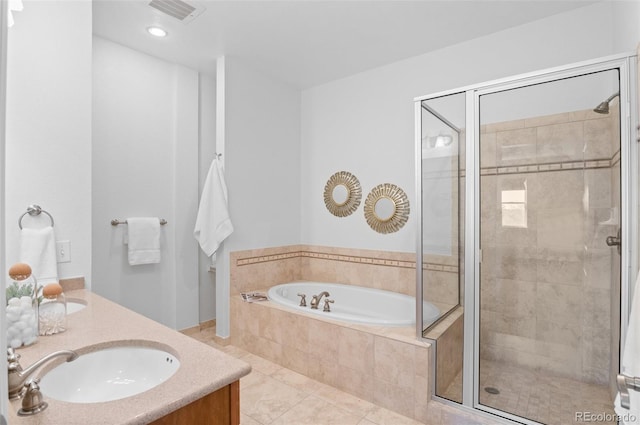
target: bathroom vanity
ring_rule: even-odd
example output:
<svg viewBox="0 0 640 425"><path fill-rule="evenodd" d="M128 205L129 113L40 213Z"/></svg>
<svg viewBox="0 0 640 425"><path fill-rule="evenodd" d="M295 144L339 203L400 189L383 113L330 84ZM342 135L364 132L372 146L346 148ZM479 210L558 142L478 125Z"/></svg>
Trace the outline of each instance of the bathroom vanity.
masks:
<svg viewBox="0 0 640 425"><path fill-rule="evenodd" d="M9 425L55 424L80 425L153 424L157 425L184 424L239 425L239 379L249 373L251 369L248 364L90 292L85 289L67 292L67 297L86 301L87 307L68 316L66 332L50 336L41 336L35 344L15 350L21 355L20 363L25 368L46 355L58 350L73 350L81 354L111 347L127 345L162 346L179 360L181 366L168 380L144 392L117 400L103 402L81 403L63 402L50 397L43 391L48 408L33 416L18 416L17 412L21 405L21 399L9 402ZM34 375L40 377L53 366L44 366L41 372Z"/></svg>

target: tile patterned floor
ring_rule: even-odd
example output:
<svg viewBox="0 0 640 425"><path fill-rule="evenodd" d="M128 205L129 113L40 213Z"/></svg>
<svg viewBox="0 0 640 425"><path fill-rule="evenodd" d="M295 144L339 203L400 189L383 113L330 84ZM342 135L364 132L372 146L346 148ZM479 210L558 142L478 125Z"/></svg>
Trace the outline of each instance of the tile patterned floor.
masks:
<svg viewBox="0 0 640 425"><path fill-rule="evenodd" d="M614 418L615 414L608 387L555 376L547 376L529 369L486 360L483 360L480 374L481 388L492 387L499 390L500 394L491 394L482 390L479 401L485 405L550 425L559 425L580 424L586 421L579 418L580 412L587 412L593 414L602 414L604 418ZM462 378L460 373L442 396L454 399L462 392ZM599 420L599 424L616 424L615 420Z"/></svg>
<svg viewBox="0 0 640 425"><path fill-rule="evenodd" d="M240 387L241 425L420 425L421 423L393 412L292 371L260 357L233 346L220 346L214 342L215 329L209 328L191 336L228 354L250 363L253 369L249 375L241 379ZM429 402L430 421L425 425L494 425L496 422L464 412L439 402Z"/></svg>

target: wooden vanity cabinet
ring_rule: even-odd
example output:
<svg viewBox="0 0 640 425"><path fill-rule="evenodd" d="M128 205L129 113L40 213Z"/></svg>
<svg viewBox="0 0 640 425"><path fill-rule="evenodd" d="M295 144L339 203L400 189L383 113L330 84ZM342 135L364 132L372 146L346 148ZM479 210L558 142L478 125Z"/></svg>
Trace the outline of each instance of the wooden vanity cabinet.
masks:
<svg viewBox="0 0 640 425"><path fill-rule="evenodd" d="M154 425L191 425L195 424L202 425L240 425L239 392L239 380L228 385L181 408L149 424Z"/></svg>

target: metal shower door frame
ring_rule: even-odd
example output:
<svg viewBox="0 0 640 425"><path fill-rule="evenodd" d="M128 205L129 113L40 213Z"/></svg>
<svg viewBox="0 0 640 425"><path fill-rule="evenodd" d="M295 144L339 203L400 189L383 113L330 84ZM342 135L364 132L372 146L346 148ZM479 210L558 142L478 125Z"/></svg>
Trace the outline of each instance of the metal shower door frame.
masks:
<svg viewBox="0 0 640 425"><path fill-rule="evenodd" d="M636 74L638 73L635 54L620 54L495 80L415 98L416 176L416 205L421 206L421 101L465 92L466 160L465 198L464 307L463 400L461 405L435 395L435 361L432 366L430 387L434 399L487 415L506 423L538 424L539 423L479 404L479 329L480 275L479 271L481 258L480 233L479 141L480 129L479 114L480 96L498 92L596 72L617 69L620 73L620 80L621 204L621 226L622 230L621 263L620 347L624 347L625 337L624 332L627 328L630 308L630 291L638 270L638 146L632 139L631 133L638 125ZM422 320L422 284L422 222L418 219L416 290L416 332L418 338L423 339L421 326Z"/></svg>

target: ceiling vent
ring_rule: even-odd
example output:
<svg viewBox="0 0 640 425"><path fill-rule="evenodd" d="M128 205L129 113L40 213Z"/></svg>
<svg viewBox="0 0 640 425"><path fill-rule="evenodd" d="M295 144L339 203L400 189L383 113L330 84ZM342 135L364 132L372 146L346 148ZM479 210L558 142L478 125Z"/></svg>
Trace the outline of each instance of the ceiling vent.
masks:
<svg viewBox="0 0 640 425"><path fill-rule="evenodd" d="M204 6L189 4L180 0L152 0L148 5L160 11L185 23L188 23L204 12L205 8Z"/></svg>

